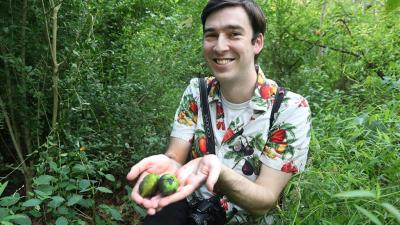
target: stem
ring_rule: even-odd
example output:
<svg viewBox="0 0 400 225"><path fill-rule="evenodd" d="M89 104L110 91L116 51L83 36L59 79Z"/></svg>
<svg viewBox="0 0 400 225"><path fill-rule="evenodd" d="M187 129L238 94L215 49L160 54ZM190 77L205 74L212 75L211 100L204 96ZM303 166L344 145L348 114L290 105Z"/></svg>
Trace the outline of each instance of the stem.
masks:
<svg viewBox="0 0 400 225"><path fill-rule="evenodd" d="M59 70L59 64L57 61L57 29L58 31L57 18L58 12L61 6L61 3L54 7L54 2L50 0L50 6L52 9L52 33L51 42L50 39L50 35L47 22L46 13L44 5L43 0L42 0L43 10L45 17L46 33L50 48L52 60L53 67L52 74L52 79L53 83L52 87L53 91L53 102L52 119L51 130L55 130L57 125L57 120L59 100L58 96L59 96L58 84L59 78L58 72Z"/></svg>
<svg viewBox="0 0 400 225"><path fill-rule="evenodd" d="M17 155L19 159L22 166L23 172L25 178L26 186L26 193L31 192L32 188L31 190L32 173L28 167L27 167L20 144L17 140L14 133L12 125L2 98L0 96L0 109L1 109L6 122L7 127L9 131L13 144L17 152Z"/></svg>

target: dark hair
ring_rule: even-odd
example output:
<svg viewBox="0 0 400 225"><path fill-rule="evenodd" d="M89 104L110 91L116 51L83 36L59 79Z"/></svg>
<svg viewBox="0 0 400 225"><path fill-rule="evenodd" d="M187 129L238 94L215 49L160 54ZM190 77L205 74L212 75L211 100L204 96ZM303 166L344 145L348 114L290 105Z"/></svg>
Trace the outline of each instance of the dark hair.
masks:
<svg viewBox="0 0 400 225"><path fill-rule="evenodd" d="M253 32L252 43L254 44L258 34L260 33L264 35L266 30L266 22L264 14L260 7L252 0L209 0L207 4L204 8L202 12L201 17L203 28L203 32L207 17L214 12L223 8L228 7L238 6L242 7L245 11L251 23L252 28Z"/></svg>

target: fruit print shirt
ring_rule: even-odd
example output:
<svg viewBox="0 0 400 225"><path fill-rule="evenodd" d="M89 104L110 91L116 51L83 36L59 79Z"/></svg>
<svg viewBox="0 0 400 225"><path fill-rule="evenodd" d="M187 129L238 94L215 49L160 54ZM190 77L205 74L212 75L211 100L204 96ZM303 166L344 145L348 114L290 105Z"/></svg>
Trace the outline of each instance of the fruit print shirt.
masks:
<svg viewBox="0 0 400 225"><path fill-rule="evenodd" d="M213 77L206 78L209 92L208 99L215 140L215 152L221 162L252 181L256 180L262 164L274 169L290 173L296 173L305 169L310 138L311 116L309 105L305 98L295 93L287 91L280 108L276 114L273 126L269 129L269 120L278 85L272 80L266 79L263 72L259 69L255 91L246 109L242 109L228 125L225 116L234 113L227 111L231 107L223 107L226 105L219 89L219 82ZM206 147L206 138L204 130L202 114L200 107L200 96L198 78L191 80L183 95L176 113L171 136L191 142L192 146L191 154L193 158L200 157L208 153ZM221 200L221 204L229 214L234 207L239 211L235 215L235 221L246 221L246 214L237 206L224 197ZM201 187L196 194L203 198L207 198L212 195L205 187Z"/></svg>

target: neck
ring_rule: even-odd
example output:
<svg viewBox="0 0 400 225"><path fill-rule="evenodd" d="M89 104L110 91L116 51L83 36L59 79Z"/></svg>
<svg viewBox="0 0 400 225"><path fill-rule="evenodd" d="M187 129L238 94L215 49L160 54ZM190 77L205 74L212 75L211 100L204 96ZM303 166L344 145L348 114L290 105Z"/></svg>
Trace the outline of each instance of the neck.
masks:
<svg viewBox="0 0 400 225"><path fill-rule="evenodd" d="M230 102L233 103L239 104L247 101L250 100L253 95L256 82L257 78L257 74L254 70L253 71L245 76L242 76L242 79L235 80L229 81L220 81L220 85L221 91L225 99Z"/></svg>

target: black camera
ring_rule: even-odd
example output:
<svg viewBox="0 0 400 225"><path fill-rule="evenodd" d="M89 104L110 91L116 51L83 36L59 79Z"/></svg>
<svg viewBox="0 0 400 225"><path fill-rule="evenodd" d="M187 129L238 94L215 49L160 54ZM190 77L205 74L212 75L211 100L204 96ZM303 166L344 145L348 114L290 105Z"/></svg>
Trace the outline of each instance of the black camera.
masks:
<svg viewBox="0 0 400 225"><path fill-rule="evenodd" d="M201 200L197 200L193 203L192 201L191 209L191 213L189 217L189 224L192 225L224 225L226 222L226 214L225 210L221 207L220 202L220 198L216 196L210 197L212 198Z"/></svg>

